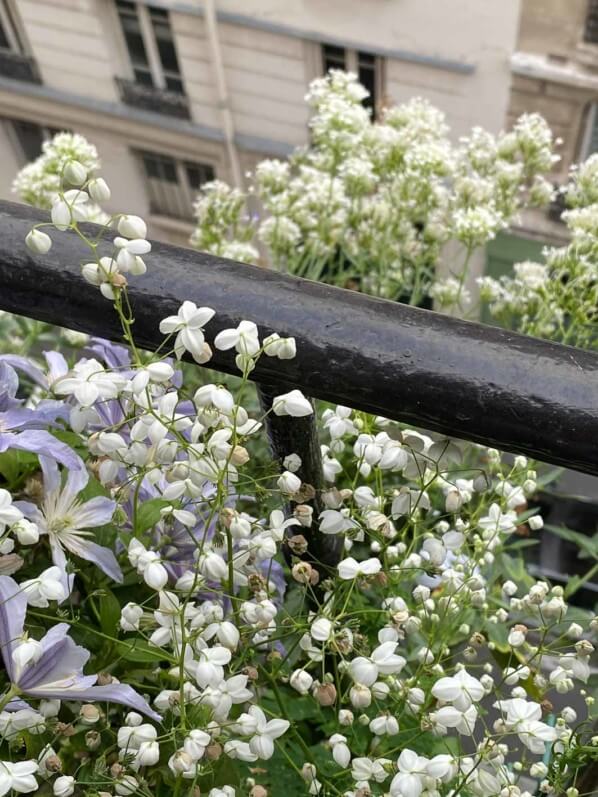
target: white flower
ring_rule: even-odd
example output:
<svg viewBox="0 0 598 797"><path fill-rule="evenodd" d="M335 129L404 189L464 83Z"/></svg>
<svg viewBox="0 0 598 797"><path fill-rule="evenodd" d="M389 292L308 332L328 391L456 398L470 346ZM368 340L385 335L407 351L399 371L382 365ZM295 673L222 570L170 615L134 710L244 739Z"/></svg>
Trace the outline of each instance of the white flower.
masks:
<svg viewBox="0 0 598 797"><path fill-rule="evenodd" d="M257 706L251 706L248 713L254 721L255 725L251 739L249 741L249 747L252 753L262 760L267 760L271 758L274 753L274 740L283 735L288 729L290 724L287 720L279 719L274 719L267 721L266 717L262 710Z"/></svg>
<svg viewBox="0 0 598 797"><path fill-rule="evenodd" d="M28 248L35 254L44 254L48 252L52 245L52 238L44 232L38 229L34 228L26 235L25 242Z"/></svg>
<svg viewBox="0 0 598 797"><path fill-rule="evenodd" d="M366 576L373 575L380 572L382 566L380 560L376 558L370 558L361 562L357 562L353 557L349 557L338 563L338 569L339 577L344 580L350 580L355 579L361 576Z"/></svg>
<svg viewBox="0 0 598 797"><path fill-rule="evenodd" d="M350 518L347 510L342 510L326 509L319 514L319 529L321 533L334 535L343 533L357 526L356 522Z"/></svg>
<svg viewBox="0 0 598 797"><path fill-rule="evenodd" d="M103 178L93 178L88 182L87 189L89 194L95 203L101 203L109 200L111 196L111 192L106 182Z"/></svg>
<svg viewBox="0 0 598 797"><path fill-rule="evenodd" d="M30 793L38 790L38 785L34 775L38 770L38 762L33 760L14 763L2 761L0 763L0 797L6 794L12 789L19 793Z"/></svg>
<svg viewBox="0 0 598 797"><path fill-rule="evenodd" d="M301 486L301 479L289 471L285 471L277 480L277 486L281 492L288 495L292 495L298 492Z"/></svg>
<svg viewBox="0 0 598 797"><path fill-rule="evenodd" d="M264 339L263 344L264 352L267 356L276 357L282 360L293 359L296 354L296 345L295 338L281 338L276 332Z"/></svg>
<svg viewBox="0 0 598 797"><path fill-rule="evenodd" d="M464 735L473 735L478 716L478 711L476 707L472 705L463 710L448 705L442 707L431 714L431 719L438 725L444 728L454 728L460 733Z"/></svg>
<svg viewBox="0 0 598 797"><path fill-rule="evenodd" d="M355 682L368 686L372 686L378 678L379 674L387 675L400 673L407 661L401 656L394 653L398 643L391 641L383 643L374 649L369 657L358 657L352 660L350 666L350 672Z"/></svg>
<svg viewBox="0 0 598 797"><path fill-rule="evenodd" d="M203 327L215 316L215 311L207 307L198 308L194 302L184 301L180 307L177 315L167 317L160 322L159 329L162 334L176 334L174 350L178 360L182 357L185 351L189 351L195 360L201 365L211 358L211 349L205 341Z"/></svg>
<svg viewBox="0 0 598 797"><path fill-rule="evenodd" d="M520 739L534 754L541 755L545 753L547 743L553 742L558 738L556 729L540 721L542 712L540 704L520 698L513 698L508 700L497 701L494 705L502 711L506 713L505 724L517 733Z"/></svg>
<svg viewBox="0 0 598 797"><path fill-rule="evenodd" d="M242 320L236 328L225 329L215 337L214 344L218 350L227 350L234 347L238 353L247 357L252 357L257 354L260 348L257 326L253 322Z"/></svg>
<svg viewBox="0 0 598 797"><path fill-rule="evenodd" d="M52 207L51 214L51 218L56 228L62 231L66 230L73 221L85 221L88 217L88 210L87 205L89 198L88 194L84 191L80 189L72 189L64 192L63 197L57 197Z"/></svg>
<svg viewBox="0 0 598 797"><path fill-rule="evenodd" d="M423 790L424 786L424 779L427 774L427 769L428 759L408 749L404 749L400 755L397 764L398 772L393 779L390 786L390 794L394 797L419 797Z"/></svg>
<svg viewBox="0 0 598 797"><path fill-rule="evenodd" d="M7 490L0 488L0 533L4 532L7 526L9 527L23 519L23 514L12 502L12 496Z"/></svg>
<svg viewBox="0 0 598 797"><path fill-rule="evenodd" d="M325 642L329 640L333 631L333 623L327 618L323 617L319 617L311 624L310 633L313 639L320 642Z"/></svg>
<svg viewBox="0 0 598 797"><path fill-rule="evenodd" d="M83 407L88 407L100 400L104 401L117 398L120 392L125 385L126 381L123 375L112 371L107 371L101 363L94 359L81 359L75 365L71 372L57 379L53 385L54 392L58 395L73 395Z"/></svg>
<svg viewBox="0 0 598 797"><path fill-rule="evenodd" d="M53 786L53 794L57 797L69 797L74 794L75 784L75 779L73 776L63 775L55 779Z"/></svg>
<svg viewBox="0 0 598 797"><path fill-rule="evenodd" d="M139 624L140 620L143 615L143 609L135 603L129 602L121 609L120 626L122 630L131 632L139 629Z"/></svg>
<svg viewBox="0 0 598 797"><path fill-rule="evenodd" d="M304 417L313 413L313 408L310 401L298 390L296 389L285 394L281 394L273 399L272 404L274 414L279 416Z"/></svg>
<svg viewBox="0 0 598 797"><path fill-rule="evenodd" d="M50 601L56 601L60 603L66 599L67 595L64 581L64 577L59 567L53 566L43 571L37 578L31 579L21 583L21 589L25 592L28 604L35 607L42 608L47 608Z"/></svg>
<svg viewBox="0 0 598 797"><path fill-rule="evenodd" d="M235 402L232 394L223 386L212 384L202 385L195 393L193 400L196 407L201 408L212 406L226 415L230 415L234 407Z"/></svg>
<svg viewBox="0 0 598 797"><path fill-rule="evenodd" d="M329 742L332 752L333 759L338 765L344 769L348 767L351 760L351 754L348 746L347 745L347 738L341 734L334 734L330 737Z"/></svg>
<svg viewBox="0 0 598 797"><path fill-rule="evenodd" d="M512 511L503 514L498 503L493 503L490 507L487 515L479 519L478 526L483 531L487 533L484 536L491 539L497 533L508 534L513 533L516 529L516 514Z"/></svg>
<svg viewBox="0 0 598 797"><path fill-rule="evenodd" d="M445 702L452 702L455 707L461 711L465 711L472 703L481 700L485 693L484 688L479 680L470 675L463 669L456 671L455 676L449 677L443 677L436 682L432 688L432 693L434 697Z"/></svg>
<svg viewBox="0 0 598 797"><path fill-rule="evenodd" d="M22 518L12 526L11 530L16 536L21 545L31 545L36 544L39 540L39 530L38 525L25 518Z"/></svg>
<svg viewBox="0 0 598 797"><path fill-rule="evenodd" d="M313 677L306 671L302 669L295 669L291 675L289 681L290 686L302 695L308 694L313 682Z"/></svg>
<svg viewBox="0 0 598 797"><path fill-rule="evenodd" d="M127 215L125 214L120 217L118 224L118 230L121 235L131 239L145 239L147 235L147 227L143 219L135 215Z"/></svg>

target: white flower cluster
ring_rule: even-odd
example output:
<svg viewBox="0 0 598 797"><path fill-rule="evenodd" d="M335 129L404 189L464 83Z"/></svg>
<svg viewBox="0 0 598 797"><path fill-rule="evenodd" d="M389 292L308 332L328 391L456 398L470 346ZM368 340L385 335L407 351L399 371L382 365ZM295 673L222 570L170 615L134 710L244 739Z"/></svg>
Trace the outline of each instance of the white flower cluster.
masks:
<svg viewBox="0 0 598 797"><path fill-rule="evenodd" d="M450 293L455 305L462 308L468 303L462 290L472 250L488 241L509 224L526 204L544 204L550 200L550 187L545 179L556 159L551 131L539 115L523 115L509 133L495 137L478 128L456 145L451 144L443 114L419 97L401 106L385 110L381 122L373 122L361 102L367 94L354 75L332 70L327 77L313 81L306 99L314 111L311 121L312 141L308 148L298 150L288 161L266 160L257 165L249 193L257 195L265 212L256 223L245 219L242 193L219 182L205 186L196 203L197 226L191 244L219 255L228 251L232 240L245 247L254 236L267 248L268 260L278 269L392 298L408 298L417 305L429 294L443 245L452 239L461 243L466 253L464 262L452 276L461 286ZM250 252L248 262L256 261L257 252ZM442 299L449 299L445 286Z"/></svg>
<svg viewBox="0 0 598 797"><path fill-rule="evenodd" d="M96 148L81 135L76 133L62 132L43 143L41 155L34 161L26 165L18 174L13 183L13 191L23 201L38 208L51 209L60 191L65 189L78 187L83 183L82 174L93 175L100 169L100 161ZM103 224L107 217L95 203L88 202L85 209L85 219ZM101 202L110 197L98 188L97 197L90 190L92 201Z"/></svg>
<svg viewBox="0 0 598 797"><path fill-rule="evenodd" d="M524 262L515 264L513 273L499 278L485 277L479 280L482 299L487 302L490 312L500 323L528 334L552 339L587 348L596 348L595 309L598 298L596 259L598 251L598 155L591 155L585 163L573 167L569 184L561 192L570 208L562 213L562 219L567 225L571 240L567 246L546 248L543 253L544 262Z"/></svg>

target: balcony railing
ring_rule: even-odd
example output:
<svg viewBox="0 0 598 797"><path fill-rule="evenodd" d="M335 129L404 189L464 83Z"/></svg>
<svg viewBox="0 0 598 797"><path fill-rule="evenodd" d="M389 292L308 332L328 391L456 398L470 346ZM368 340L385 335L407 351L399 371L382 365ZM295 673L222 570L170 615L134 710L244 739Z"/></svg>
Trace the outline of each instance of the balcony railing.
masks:
<svg viewBox="0 0 598 797"><path fill-rule="evenodd" d="M188 119L190 115L188 100L185 94L174 92L164 89L146 85L131 80L116 78L122 102L133 107L143 110L179 118Z"/></svg>
<svg viewBox="0 0 598 797"><path fill-rule="evenodd" d="M0 49L0 75L9 78L38 84L42 82L35 58L9 50Z"/></svg>

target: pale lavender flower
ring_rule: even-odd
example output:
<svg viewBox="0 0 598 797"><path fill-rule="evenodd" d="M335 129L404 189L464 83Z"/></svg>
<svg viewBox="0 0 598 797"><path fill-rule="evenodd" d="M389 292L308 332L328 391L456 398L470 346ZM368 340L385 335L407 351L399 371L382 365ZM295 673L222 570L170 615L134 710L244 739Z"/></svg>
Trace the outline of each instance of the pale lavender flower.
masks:
<svg viewBox="0 0 598 797"><path fill-rule="evenodd" d="M87 482L87 472L70 471L65 485L61 485L60 473L54 461L41 458L44 480L45 494L40 507L28 502L17 502L16 504L26 517L36 523L41 534L48 534L53 561L65 574L66 584L66 562L65 549L79 557L95 564L108 576L118 582L122 582L122 572L114 554L111 550L92 541L92 534L89 529L105 525L111 521L116 503L107 497L99 496L83 502L77 497Z"/></svg>
<svg viewBox="0 0 598 797"><path fill-rule="evenodd" d="M118 683L96 686L97 675L83 676L83 668L90 656L88 651L75 643L68 635L68 625L64 623L53 626L35 646L35 655L23 657L18 654L20 645L31 645L24 632L27 603L26 594L13 579L7 576L0 576L0 646L7 674L13 688L18 693L38 699L54 699L93 702L105 701L119 703L142 713L157 721L162 719L130 685ZM10 711L24 708L23 700L15 699L7 707Z"/></svg>
<svg viewBox="0 0 598 797"><path fill-rule="evenodd" d="M22 407L22 402L15 397L18 387L18 378L14 368L19 368L39 384L46 386L46 378L38 368L24 358L2 354L0 358L0 453L13 449L23 450L53 459L71 470L85 473L85 467L83 461L69 446L55 438L45 428L69 417L68 409L63 402L48 400L40 401L35 408Z"/></svg>

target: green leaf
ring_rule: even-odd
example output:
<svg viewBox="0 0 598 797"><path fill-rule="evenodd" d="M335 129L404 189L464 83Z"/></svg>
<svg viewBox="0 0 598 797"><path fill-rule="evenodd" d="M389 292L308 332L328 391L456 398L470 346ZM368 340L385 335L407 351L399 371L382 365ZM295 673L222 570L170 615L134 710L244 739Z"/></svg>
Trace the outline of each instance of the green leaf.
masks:
<svg viewBox="0 0 598 797"><path fill-rule="evenodd" d="M168 661L168 659L164 652L158 648L151 646L147 643L141 640L136 640L130 643L124 642L118 642L116 649L116 655L120 656L126 660L138 663L151 663Z"/></svg>
<svg viewBox="0 0 598 797"><path fill-rule="evenodd" d="M591 537L563 526L559 526L547 525L546 528L551 532L564 539L573 543L582 551L593 558L598 559L598 533Z"/></svg>
<svg viewBox="0 0 598 797"><path fill-rule="evenodd" d="M114 635L118 627L121 614L121 607L119 601L110 590L104 588L103 595L99 598L100 620L101 629L105 634Z"/></svg>
<svg viewBox="0 0 598 797"><path fill-rule="evenodd" d="M165 507L171 505L171 502L164 499L157 498L142 502L137 510L136 517L135 532L139 534L155 526L161 518L161 510Z"/></svg>

